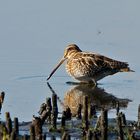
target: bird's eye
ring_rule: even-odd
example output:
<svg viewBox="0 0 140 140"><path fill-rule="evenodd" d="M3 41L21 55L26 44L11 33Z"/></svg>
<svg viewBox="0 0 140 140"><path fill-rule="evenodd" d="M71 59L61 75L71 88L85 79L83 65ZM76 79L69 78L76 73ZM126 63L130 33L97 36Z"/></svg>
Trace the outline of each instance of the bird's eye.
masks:
<svg viewBox="0 0 140 140"><path fill-rule="evenodd" d="M71 49L73 48L68 48L68 50L67 51L73 50Z"/></svg>

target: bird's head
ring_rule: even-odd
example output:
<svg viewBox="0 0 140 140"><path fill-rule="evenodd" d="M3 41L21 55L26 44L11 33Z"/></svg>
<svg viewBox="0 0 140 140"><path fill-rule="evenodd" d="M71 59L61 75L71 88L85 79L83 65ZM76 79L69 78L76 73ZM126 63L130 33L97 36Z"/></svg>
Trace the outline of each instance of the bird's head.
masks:
<svg viewBox="0 0 140 140"><path fill-rule="evenodd" d="M67 46L64 52L64 56L63 57L53 70L47 79L48 81L51 77L60 66L65 60L70 58L76 54L74 53L81 52L80 48L75 44L71 44Z"/></svg>

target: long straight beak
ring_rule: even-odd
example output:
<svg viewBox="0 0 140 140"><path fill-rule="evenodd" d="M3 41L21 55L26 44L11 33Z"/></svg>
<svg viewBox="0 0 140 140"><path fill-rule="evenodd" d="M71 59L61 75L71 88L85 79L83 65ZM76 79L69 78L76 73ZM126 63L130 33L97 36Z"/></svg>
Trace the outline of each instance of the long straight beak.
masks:
<svg viewBox="0 0 140 140"><path fill-rule="evenodd" d="M48 81L51 77L60 66L66 59L67 58L62 58L60 61L53 70L50 74L48 78L47 79Z"/></svg>

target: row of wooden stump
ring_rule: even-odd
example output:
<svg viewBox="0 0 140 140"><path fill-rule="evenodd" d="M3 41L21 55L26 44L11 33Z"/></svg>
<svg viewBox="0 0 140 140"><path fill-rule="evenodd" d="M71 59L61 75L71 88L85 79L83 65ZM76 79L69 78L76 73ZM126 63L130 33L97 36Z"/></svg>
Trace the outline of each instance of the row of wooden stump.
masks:
<svg viewBox="0 0 140 140"><path fill-rule="evenodd" d="M72 115L70 108L68 106L62 113L59 129L57 126L58 115L57 96L54 92L51 98L47 98L45 103L42 104L39 111L39 116L33 116L33 118L32 122L29 127L29 135L25 135L21 136L19 132L19 125L18 118L14 118L14 121L12 122L9 111L5 113L6 121L0 123L0 139L5 137L5 140L9 140L7 139L14 140L21 139L26 140L30 139L31 140L45 140L47 136L45 135L47 134L43 134L43 130L42 128L44 124L49 124L50 126L49 131L53 133L54 132L58 132L62 134L61 140L70 140L71 136L67 128L67 120L71 120L73 118ZM96 110L95 106L91 105L88 104L88 97L84 95L83 105L80 104L78 109L76 118L83 121L81 121L81 125L79 129L81 130L81 136L83 139L92 140L92 139L97 140L107 140L108 138L109 131L108 120L108 112L104 107L101 111L101 114L98 118L96 115ZM116 120L117 133L118 137L120 140L124 140L125 138L124 131L124 127L127 126L127 122L125 116L122 112L119 112L119 102L117 105L117 116ZM135 125L135 130L137 129L138 131L140 124L140 107L139 105L138 114L138 120L132 128L130 129L133 130ZM94 127L90 125L90 120L94 118L96 117L97 121L95 126ZM136 139L136 138L132 130L131 136L132 139ZM4 92L1 93L3 99ZM52 137L53 140L56 137Z"/></svg>

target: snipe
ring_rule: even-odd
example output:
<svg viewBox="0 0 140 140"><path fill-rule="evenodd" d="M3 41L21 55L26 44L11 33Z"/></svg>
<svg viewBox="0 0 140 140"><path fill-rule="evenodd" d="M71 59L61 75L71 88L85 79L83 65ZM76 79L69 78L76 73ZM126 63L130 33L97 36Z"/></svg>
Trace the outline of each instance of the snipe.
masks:
<svg viewBox="0 0 140 140"><path fill-rule="evenodd" d="M71 76L80 81L84 83L91 83L91 82L96 84L97 81L109 75L112 75L119 72L132 72L134 71L130 69L127 62L123 62L115 60L99 54L88 52L84 52L75 44L71 44L67 46L64 52L64 55L60 62L58 64L53 70L47 79L48 81L54 73L65 60L67 60L66 67L66 69L70 76Z"/></svg>

